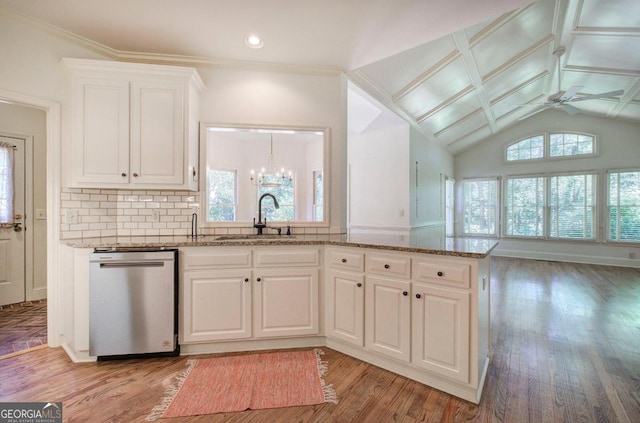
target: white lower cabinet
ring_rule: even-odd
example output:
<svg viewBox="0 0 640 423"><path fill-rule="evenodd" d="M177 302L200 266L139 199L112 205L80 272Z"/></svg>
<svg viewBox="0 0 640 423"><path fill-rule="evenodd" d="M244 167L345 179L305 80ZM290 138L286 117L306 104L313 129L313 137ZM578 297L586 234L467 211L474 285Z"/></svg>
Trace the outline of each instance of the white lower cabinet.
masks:
<svg viewBox="0 0 640 423"><path fill-rule="evenodd" d="M335 349L470 401L478 403L488 365L489 347L489 258L479 259L386 251L376 249L327 247L325 254L328 268L325 279L325 303L327 345ZM359 319L363 306L364 320ZM364 344L359 336L364 332Z"/></svg>
<svg viewBox="0 0 640 423"><path fill-rule="evenodd" d="M469 383L470 345L469 337L470 307L470 292L459 291L438 287L431 286L423 283L414 283L413 290L412 321L413 325L412 346L412 363L419 367L456 380L465 383Z"/></svg>
<svg viewBox="0 0 640 423"><path fill-rule="evenodd" d="M180 343L186 343L308 335L316 335L319 331L319 306L318 281L319 249L278 250L254 249L249 247L221 248L194 247L182 250L181 263L181 306ZM282 264L293 258L294 263L287 267ZM261 266L253 266L253 259L258 263L266 263Z"/></svg>
<svg viewBox="0 0 640 423"><path fill-rule="evenodd" d="M353 247L331 246L324 249L306 246L248 246L244 247L192 247L181 250L181 344L192 344L192 352L217 346L219 350L233 351L247 347L270 348L309 346L305 343L323 342L329 347L478 404L489 361L489 300L490 260L432 255ZM322 268L321 251L326 262ZM323 315L324 326L319 325Z"/></svg>
<svg viewBox="0 0 640 423"><path fill-rule="evenodd" d="M319 312L318 307L318 269L302 267L290 269L256 269L253 302L253 310L254 336L259 338L305 335L312 335L318 333Z"/></svg>
<svg viewBox="0 0 640 423"><path fill-rule="evenodd" d="M196 342L250 338L252 334L251 327L251 282L252 278L250 269L239 269L235 270L200 270L183 272L183 302L185 306L182 315L182 342Z"/></svg>
<svg viewBox="0 0 640 423"><path fill-rule="evenodd" d="M366 285L365 296L365 344L366 348L406 362L410 362L411 320L411 303L409 295L411 291L411 286L410 282L367 276L365 280Z"/></svg>

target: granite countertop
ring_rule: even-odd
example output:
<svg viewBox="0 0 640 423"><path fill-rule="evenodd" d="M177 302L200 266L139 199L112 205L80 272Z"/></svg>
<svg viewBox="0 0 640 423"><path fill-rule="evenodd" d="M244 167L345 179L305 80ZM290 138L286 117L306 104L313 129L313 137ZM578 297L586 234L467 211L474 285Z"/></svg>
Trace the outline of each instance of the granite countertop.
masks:
<svg viewBox="0 0 640 423"><path fill-rule="evenodd" d="M436 237L429 237L414 235L382 234L376 233L356 233L354 234L330 234L281 236L277 235L267 235L259 237L252 235L209 235L199 236L194 239L187 236L158 236L91 238L63 240L62 243L73 248L90 248L115 249L197 247L198 246L253 246L276 245L330 245L410 252L482 259L489 255L498 242L491 239Z"/></svg>

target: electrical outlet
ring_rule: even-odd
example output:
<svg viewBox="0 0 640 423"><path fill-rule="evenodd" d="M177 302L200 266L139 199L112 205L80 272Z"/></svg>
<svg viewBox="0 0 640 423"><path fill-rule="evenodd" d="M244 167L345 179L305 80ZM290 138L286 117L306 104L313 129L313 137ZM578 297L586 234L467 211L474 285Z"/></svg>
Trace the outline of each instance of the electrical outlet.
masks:
<svg viewBox="0 0 640 423"><path fill-rule="evenodd" d="M69 224L77 224L78 222L78 210L74 209L67 209L66 214L66 223Z"/></svg>
<svg viewBox="0 0 640 423"><path fill-rule="evenodd" d="M629 252L628 254L628 258L631 259L636 259L636 253L634 252Z"/></svg>
<svg viewBox="0 0 640 423"><path fill-rule="evenodd" d="M159 209L153 209L152 214L152 221L155 222L159 222L160 220L160 213Z"/></svg>

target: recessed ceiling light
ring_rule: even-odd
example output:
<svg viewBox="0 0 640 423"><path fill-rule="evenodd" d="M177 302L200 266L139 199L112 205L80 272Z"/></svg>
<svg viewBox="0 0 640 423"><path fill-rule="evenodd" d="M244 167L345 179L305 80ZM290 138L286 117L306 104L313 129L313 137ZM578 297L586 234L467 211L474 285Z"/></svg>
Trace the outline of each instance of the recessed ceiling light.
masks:
<svg viewBox="0 0 640 423"><path fill-rule="evenodd" d="M257 35L253 34L248 34L245 39L245 43L248 47L258 49L258 48L262 48L264 44L262 39Z"/></svg>

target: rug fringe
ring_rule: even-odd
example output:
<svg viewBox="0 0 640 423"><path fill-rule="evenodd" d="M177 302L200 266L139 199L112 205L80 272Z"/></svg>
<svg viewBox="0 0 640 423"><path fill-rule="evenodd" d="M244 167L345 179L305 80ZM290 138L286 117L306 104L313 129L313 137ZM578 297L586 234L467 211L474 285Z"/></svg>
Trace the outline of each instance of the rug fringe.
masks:
<svg viewBox="0 0 640 423"><path fill-rule="evenodd" d="M314 350L316 354L318 373L319 371L320 380L324 396L324 401L333 403L338 404L337 394L332 384L326 384L324 378L324 377L328 371L328 361L324 361L321 359L321 355L324 355L324 350L317 348Z"/></svg>
<svg viewBox="0 0 640 423"><path fill-rule="evenodd" d="M190 373L197 363L197 359L188 359L187 364L188 368L175 378L175 383L167 387L166 391L161 403L153 408L150 414L146 417L145 421L154 421L161 417L175 398Z"/></svg>

